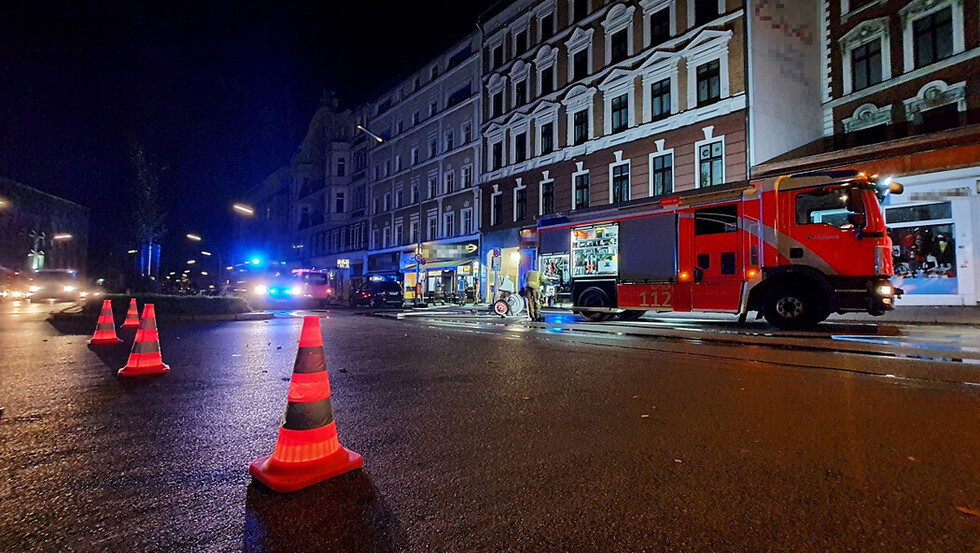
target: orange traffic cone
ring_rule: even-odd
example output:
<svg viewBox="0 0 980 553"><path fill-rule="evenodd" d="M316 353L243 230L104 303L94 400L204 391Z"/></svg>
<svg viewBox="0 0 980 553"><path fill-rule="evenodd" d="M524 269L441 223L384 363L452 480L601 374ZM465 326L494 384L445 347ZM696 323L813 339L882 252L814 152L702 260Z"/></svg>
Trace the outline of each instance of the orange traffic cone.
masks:
<svg viewBox="0 0 980 553"><path fill-rule="evenodd" d="M121 326L121 328L139 328L140 324L140 319L138 311L136 299L135 298L131 298L130 304L127 312L125 321Z"/></svg>
<svg viewBox="0 0 980 553"><path fill-rule="evenodd" d="M255 478L276 492L292 492L364 466L362 456L340 445L332 408L330 386L325 360L319 318L315 316L306 316L289 389L287 406L273 454L256 460L250 464L249 471Z"/></svg>
<svg viewBox="0 0 980 553"><path fill-rule="evenodd" d="M169 373L170 369L162 360L160 349L158 332L155 317L154 304L145 304L142 319L136 334L135 340L126 366L118 371L118 376L138 376Z"/></svg>
<svg viewBox="0 0 980 553"><path fill-rule="evenodd" d="M90 345L113 345L123 342L118 338L116 334L112 310L111 301L106 298L103 303L95 332L89 342Z"/></svg>

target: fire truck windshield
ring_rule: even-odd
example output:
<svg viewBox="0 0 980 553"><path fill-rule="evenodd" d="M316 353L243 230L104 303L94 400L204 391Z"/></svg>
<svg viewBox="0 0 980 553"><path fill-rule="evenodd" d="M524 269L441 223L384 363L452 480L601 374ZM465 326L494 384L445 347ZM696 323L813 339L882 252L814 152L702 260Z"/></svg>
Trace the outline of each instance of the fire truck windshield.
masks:
<svg viewBox="0 0 980 553"><path fill-rule="evenodd" d="M822 224L830 225L842 229L863 229L867 221L864 193L860 187L854 186L842 186L834 188L826 188L800 191L796 198L796 221L799 225Z"/></svg>

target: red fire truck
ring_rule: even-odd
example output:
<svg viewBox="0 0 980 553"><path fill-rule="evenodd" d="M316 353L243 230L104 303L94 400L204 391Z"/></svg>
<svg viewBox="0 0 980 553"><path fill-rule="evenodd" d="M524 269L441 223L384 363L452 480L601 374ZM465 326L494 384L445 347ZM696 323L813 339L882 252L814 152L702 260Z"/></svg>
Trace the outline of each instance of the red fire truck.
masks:
<svg viewBox="0 0 980 553"><path fill-rule="evenodd" d="M573 308L591 321L602 321L617 315L623 319L637 319L647 310L689 312L730 312L743 320L751 310L781 329L808 328L826 319L830 313L861 312L879 315L893 308L896 295L902 294L888 281L892 273L892 247L879 201L887 193L902 193L902 186L850 170L799 174L722 186L545 216L538 221L538 251L541 261L568 254Z"/></svg>

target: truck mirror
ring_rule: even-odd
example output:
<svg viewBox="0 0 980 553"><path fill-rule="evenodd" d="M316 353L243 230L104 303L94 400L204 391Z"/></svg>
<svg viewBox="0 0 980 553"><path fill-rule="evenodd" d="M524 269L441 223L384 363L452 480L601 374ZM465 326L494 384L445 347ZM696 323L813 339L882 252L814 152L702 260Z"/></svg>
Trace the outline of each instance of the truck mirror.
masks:
<svg viewBox="0 0 980 553"><path fill-rule="evenodd" d="M849 223L858 229L863 229L866 224L866 216L862 213L849 213L847 218Z"/></svg>

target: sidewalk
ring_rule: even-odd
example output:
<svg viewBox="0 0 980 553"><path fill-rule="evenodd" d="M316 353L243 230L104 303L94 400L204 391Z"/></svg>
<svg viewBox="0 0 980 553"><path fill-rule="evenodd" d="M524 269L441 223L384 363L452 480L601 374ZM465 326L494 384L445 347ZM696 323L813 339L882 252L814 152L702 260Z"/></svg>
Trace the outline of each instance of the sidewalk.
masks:
<svg viewBox="0 0 980 553"><path fill-rule="evenodd" d="M877 317L862 313L832 314L828 320L832 322L849 322L897 324L944 325L959 325L980 326L980 305L975 306L900 306L882 316ZM416 314L420 316L438 314L489 314L489 304L469 304L464 306L448 305L433 305L423 308L407 309L403 314L409 316ZM722 313L682 312L668 312L660 313L648 312L646 316L667 319L673 318L682 319L689 318L737 321L737 316ZM570 306L543 307L544 312L554 314L564 313L570 311ZM756 314L750 313L750 320Z"/></svg>

